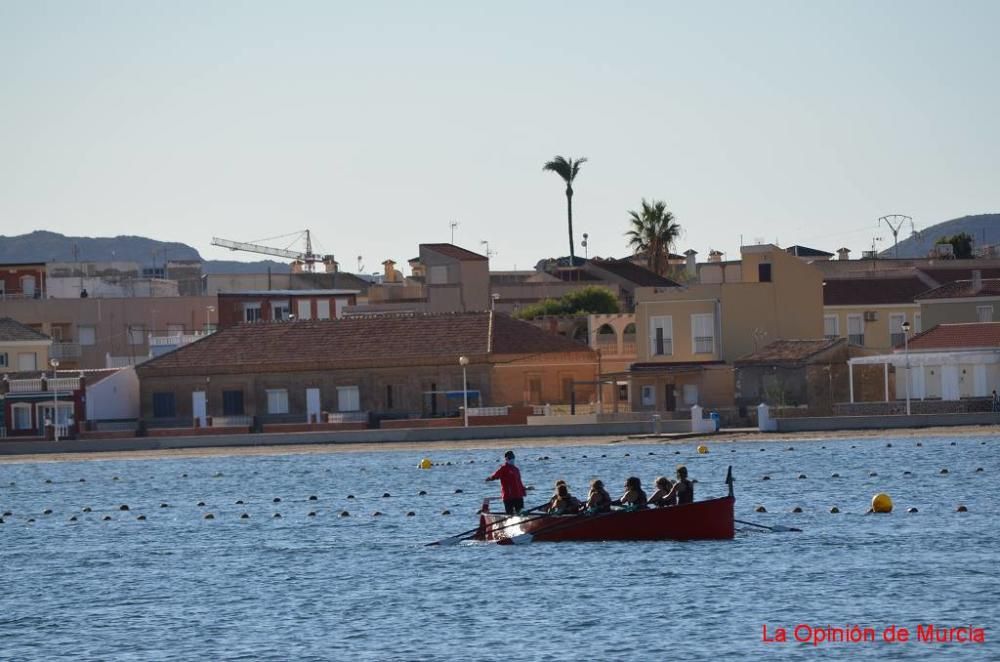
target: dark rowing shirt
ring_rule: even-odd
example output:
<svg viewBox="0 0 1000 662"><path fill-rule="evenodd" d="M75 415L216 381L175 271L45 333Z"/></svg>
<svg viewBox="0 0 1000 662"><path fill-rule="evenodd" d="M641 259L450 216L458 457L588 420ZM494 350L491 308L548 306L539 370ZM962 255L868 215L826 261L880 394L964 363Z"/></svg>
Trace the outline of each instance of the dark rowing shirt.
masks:
<svg viewBox="0 0 1000 662"><path fill-rule="evenodd" d="M677 481L683 485L683 489L677 491L677 501L678 505L688 504L694 502L694 489L692 481L686 479Z"/></svg>

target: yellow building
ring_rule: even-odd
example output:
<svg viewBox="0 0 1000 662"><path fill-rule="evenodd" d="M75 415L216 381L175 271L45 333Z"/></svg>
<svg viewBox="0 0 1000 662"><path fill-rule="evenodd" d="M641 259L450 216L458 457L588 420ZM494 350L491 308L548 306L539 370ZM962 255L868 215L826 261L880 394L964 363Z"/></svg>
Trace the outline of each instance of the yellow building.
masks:
<svg viewBox="0 0 1000 662"><path fill-rule="evenodd" d="M922 331L921 306L913 300L919 294L929 289L926 282L915 275L908 276L888 278L882 277L839 279L829 279L824 283L823 294L824 305L823 310L824 335L829 339L846 338L851 345L881 351L886 351L903 344L903 323L909 323L911 335Z"/></svg>
<svg viewBox="0 0 1000 662"><path fill-rule="evenodd" d="M49 356L52 340L47 336L8 317L0 319L0 372L26 372L43 371L48 369Z"/></svg>
<svg viewBox="0 0 1000 662"><path fill-rule="evenodd" d="M711 263L699 266L699 283L681 287L641 288L636 291L636 323L637 361L630 369L632 410L671 411L699 404L706 407L733 407L734 391L732 361L776 340L785 339L817 339L823 336L822 274L815 267L773 245L743 246L740 261Z"/></svg>

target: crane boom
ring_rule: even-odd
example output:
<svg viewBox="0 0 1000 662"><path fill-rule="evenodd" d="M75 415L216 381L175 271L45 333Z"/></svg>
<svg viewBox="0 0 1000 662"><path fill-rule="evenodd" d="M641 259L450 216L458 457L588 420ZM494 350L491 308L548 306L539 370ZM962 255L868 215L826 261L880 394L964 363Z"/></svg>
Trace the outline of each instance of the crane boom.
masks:
<svg viewBox="0 0 1000 662"><path fill-rule="evenodd" d="M213 237L211 244L217 246L228 248L235 251L236 250L246 251L304 261L310 255L298 252L249 243L239 242Z"/></svg>

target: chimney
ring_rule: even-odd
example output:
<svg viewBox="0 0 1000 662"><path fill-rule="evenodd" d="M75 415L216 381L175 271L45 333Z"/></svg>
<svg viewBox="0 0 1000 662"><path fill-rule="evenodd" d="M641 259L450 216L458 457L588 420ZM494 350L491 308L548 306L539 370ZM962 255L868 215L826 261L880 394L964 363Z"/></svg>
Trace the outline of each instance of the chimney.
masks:
<svg viewBox="0 0 1000 662"><path fill-rule="evenodd" d="M692 276L697 276L697 263L696 261L697 251L689 248L684 254L686 258L686 273Z"/></svg>
<svg viewBox="0 0 1000 662"><path fill-rule="evenodd" d="M850 249L846 248L847 247L842 247L837 250L838 260L842 260L844 261L849 260Z"/></svg>
<svg viewBox="0 0 1000 662"><path fill-rule="evenodd" d="M323 261L324 267L326 273L338 273L338 264L333 255L325 255Z"/></svg>
<svg viewBox="0 0 1000 662"><path fill-rule="evenodd" d="M976 269L972 271L972 292L977 295L982 289L982 277L981 270Z"/></svg>
<svg viewBox="0 0 1000 662"><path fill-rule="evenodd" d="M708 261L711 263L718 263L722 262L723 252L716 250L710 250Z"/></svg>

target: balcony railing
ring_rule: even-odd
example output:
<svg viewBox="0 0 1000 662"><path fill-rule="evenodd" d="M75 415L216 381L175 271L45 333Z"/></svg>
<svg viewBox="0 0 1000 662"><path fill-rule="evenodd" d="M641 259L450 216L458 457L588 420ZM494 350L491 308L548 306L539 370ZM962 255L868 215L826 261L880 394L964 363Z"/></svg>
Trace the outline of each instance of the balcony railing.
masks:
<svg viewBox="0 0 1000 662"><path fill-rule="evenodd" d="M20 379L10 380L8 383L10 393L27 393L42 392L42 381L39 377L38 379Z"/></svg>
<svg viewBox="0 0 1000 662"><path fill-rule="evenodd" d="M700 353L709 354L714 352L714 336L708 336L706 337L695 337L695 353Z"/></svg>
<svg viewBox="0 0 1000 662"><path fill-rule="evenodd" d="M210 334L212 332L199 333L197 332L193 334L175 334L163 336L154 336L150 333L149 340L149 347L160 346L182 346L196 341Z"/></svg>
<svg viewBox="0 0 1000 662"><path fill-rule="evenodd" d="M76 390L80 388L80 377L61 377L63 378L47 379L47 389L50 391L59 391L66 392Z"/></svg>
<svg viewBox="0 0 1000 662"><path fill-rule="evenodd" d="M81 347L79 343L69 342L55 342L50 348L50 357L61 360L79 359L81 355Z"/></svg>
<svg viewBox="0 0 1000 662"><path fill-rule="evenodd" d="M509 412L509 408L505 406L500 406L496 407L483 407L469 408L469 416L472 417L499 416L506 416Z"/></svg>

